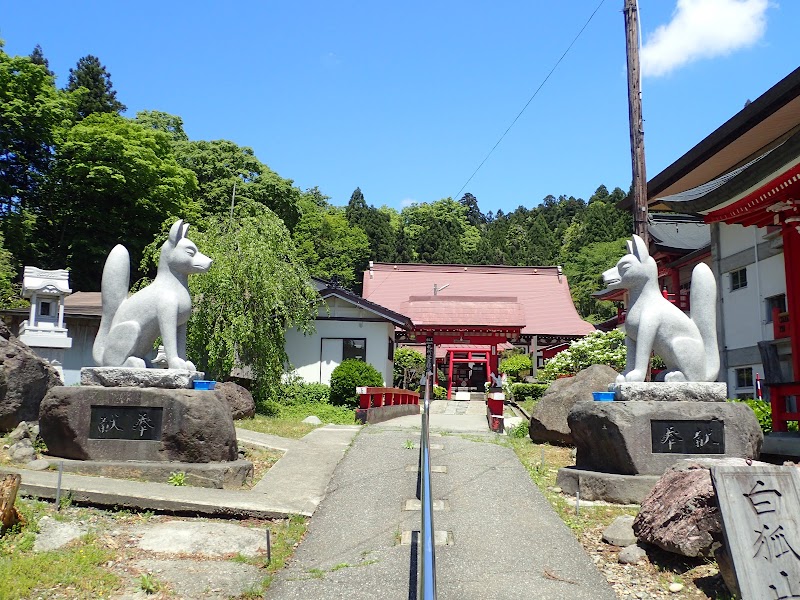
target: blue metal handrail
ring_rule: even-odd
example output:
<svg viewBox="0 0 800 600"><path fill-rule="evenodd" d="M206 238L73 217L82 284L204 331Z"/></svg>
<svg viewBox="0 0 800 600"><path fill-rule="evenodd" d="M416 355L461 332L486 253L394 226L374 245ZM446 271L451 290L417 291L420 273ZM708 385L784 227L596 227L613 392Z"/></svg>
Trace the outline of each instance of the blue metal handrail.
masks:
<svg viewBox="0 0 800 600"><path fill-rule="evenodd" d="M436 600L437 596L436 587L435 554L433 513L433 501L431 489L431 478L429 428L430 405L433 373L429 371L425 378L425 392L424 396L420 448L420 464L421 482L420 491L421 513L421 533L420 537L421 559L420 596L421 600Z"/></svg>

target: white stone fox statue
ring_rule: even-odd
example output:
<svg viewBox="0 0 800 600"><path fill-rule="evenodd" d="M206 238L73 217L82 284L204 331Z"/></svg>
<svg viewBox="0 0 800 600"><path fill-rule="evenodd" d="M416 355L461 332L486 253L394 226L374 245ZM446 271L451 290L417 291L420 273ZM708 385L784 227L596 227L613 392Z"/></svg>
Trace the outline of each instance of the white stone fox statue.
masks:
<svg viewBox="0 0 800 600"><path fill-rule="evenodd" d="M102 304L102 317L93 348L93 357L97 365L142 368L147 366L143 357L152 350L156 338L161 335L169 368L195 371L195 366L186 359L186 324L191 313L191 299L188 288L188 274L208 271L212 262L210 258L199 252L195 244L185 236L189 225L180 220L171 227L168 240L162 245L156 279L151 284L129 297L130 261L128 250L122 245L115 246L109 254L104 267L101 286Z"/></svg>
<svg viewBox="0 0 800 600"><path fill-rule="evenodd" d="M603 273L604 282L609 289L623 288L629 290L629 305L625 323L627 356L625 373L618 377L618 383L644 381L652 351L662 357L666 365L664 382L708 382L716 380L720 364L716 331L716 281L707 264L701 263L693 269L690 296L691 318L663 296L659 288L657 263L649 254L647 247L638 235L628 242L628 253L621 258L615 267Z"/></svg>

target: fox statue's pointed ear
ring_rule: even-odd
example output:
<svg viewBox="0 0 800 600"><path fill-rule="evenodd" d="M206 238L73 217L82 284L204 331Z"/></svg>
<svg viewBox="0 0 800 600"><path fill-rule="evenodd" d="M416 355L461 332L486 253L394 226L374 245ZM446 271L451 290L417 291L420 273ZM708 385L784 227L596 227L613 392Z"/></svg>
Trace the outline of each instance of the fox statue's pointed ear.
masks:
<svg viewBox="0 0 800 600"><path fill-rule="evenodd" d="M185 234L185 230L182 219L175 222L172 226L169 233L168 240L172 245L176 245ZM188 229L188 224L186 226Z"/></svg>
<svg viewBox="0 0 800 600"><path fill-rule="evenodd" d="M642 238L634 234L633 237L633 254L642 262L649 257L649 252L647 247Z"/></svg>
<svg viewBox="0 0 800 600"><path fill-rule="evenodd" d="M634 254L634 249L632 241L628 240L626 241L627 253L630 254Z"/></svg>

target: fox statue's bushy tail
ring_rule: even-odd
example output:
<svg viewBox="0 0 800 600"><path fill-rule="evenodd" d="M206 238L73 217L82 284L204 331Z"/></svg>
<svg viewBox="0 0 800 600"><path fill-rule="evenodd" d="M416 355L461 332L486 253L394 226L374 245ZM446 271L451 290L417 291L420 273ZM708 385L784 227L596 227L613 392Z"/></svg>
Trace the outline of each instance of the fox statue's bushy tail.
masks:
<svg viewBox="0 0 800 600"><path fill-rule="evenodd" d="M113 319L119 307L128 296L130 276L130 258L127 249L121 245L117 245L110 251L104 266L101 283L102 314L99 329L93 347L93 358L98 365L102 364L102 358L105 351L107 337L112 325Z"/></svg>
<svg viewBox="0 0 800 600"><path fill-rule="evenodd" d="M717 342L716 315L716 300L717 294L716 281L710 268L704 263L700 263L693 269L690 293L690 316L700 332L705 351L705 365L706 381L715 381L719 372L720 364Z"/></svg>

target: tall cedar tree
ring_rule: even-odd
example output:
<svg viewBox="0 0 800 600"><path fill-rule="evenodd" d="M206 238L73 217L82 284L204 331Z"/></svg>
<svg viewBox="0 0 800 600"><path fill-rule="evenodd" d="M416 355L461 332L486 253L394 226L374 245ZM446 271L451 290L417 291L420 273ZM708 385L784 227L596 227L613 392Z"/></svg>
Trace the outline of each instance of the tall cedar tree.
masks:
<svg viewBox="0 0 800 600"><path fill-rule="evenodd" d="M49 62L44 56L41 46L37 44L34 49L29 56L31 62L37 65L43 66L50 77L54 77L54 73L49 67Z"/></svg>
<svg viewBox="0 0 800 600"><path fill-rule="evenodd" d="M348 223L352 226L359 226L367 235L369 242L371 259L381 262L393 262L396 256L395 243L395 233L392 227L389 215L372 206L367 205L363 194L359 187L352 194L345 211ZM358 273L367 267L367 263L355 266Z"/></svg>
<svg viewBox="0 0 800 600"><path fill-rule="evenodd" d="M115 91L112 87L111 77L105 66L101 64L99 58L91 55L80 58L75 69L70 69L66 90L72 92L84 87L86 91L78 101L77 114L80 120L93 113L114 113L118 114L126 110L126 106L117 100Z"/></svg>

